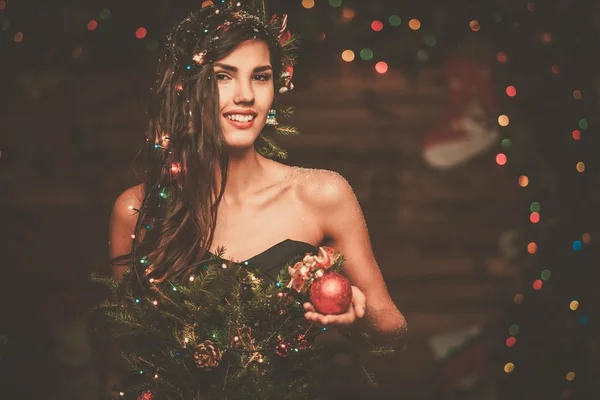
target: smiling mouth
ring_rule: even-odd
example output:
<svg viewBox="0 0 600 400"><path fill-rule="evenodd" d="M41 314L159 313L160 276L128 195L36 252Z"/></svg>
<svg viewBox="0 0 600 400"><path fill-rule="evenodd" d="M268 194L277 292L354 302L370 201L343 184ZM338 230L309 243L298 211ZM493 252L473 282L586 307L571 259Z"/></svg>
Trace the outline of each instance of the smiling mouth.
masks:
<svg viewBox="0 0 600 400"><path fill-rule="evenodd" d="M256 117L256 115L240 114L228 114L224 117L232 121L241 122L248 122L253 121Z"/></svg>

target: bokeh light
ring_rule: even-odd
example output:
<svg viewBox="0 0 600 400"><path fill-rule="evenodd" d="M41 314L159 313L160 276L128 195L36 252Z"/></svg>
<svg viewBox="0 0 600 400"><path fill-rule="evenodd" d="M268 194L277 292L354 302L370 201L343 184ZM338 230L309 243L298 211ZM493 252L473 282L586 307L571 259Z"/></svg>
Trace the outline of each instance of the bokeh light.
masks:
<svg viewBox="0 0 600 400"><path fill-rule="evenodd" d="M98 26L98 22L95 20L90 20L87 25L87 29L90 31L92 31L96 30Z"/></svg>
<svg viewBox="0 0 600 400"><path fill-rule="evenodd" d="M576 165L576 170L581 173L585 171L585 164L582 162L578 162Z"/></svg>
<svg viewBox="0 0 600 400"><path fill-rule="evenodd" d="M568 372L566 375L566 379L569 381L573 381L575 378L575 373L573 372Z"/></svg>
<svg viewBox="0 0 600 400"><path fill-rule="evenodd" d="M501 166L505 165L507 162L507 157L505 154L501 153L500 153L496 155L496 163Z"/></svg>
<svg viewBox="0 0 600 400"><path fill-rule="evenodd" d="M203 8L213 5L213 1L211 0L206 0L202 2L201 7L202 8Z"/></svg>
<svg viewBox="0 0 600 400"><path fill-rule="evenodd" d="M527 250L529 254L535 254L537 251L537 244L534 242L530 242L527 246Z"/></svg>
<svg viewBox="0 0 600 400"><path fill-rule="evenodd" d="M396 15L391 15L388 20L391 26L397 27L401 25L402 20L400 16Z"/></svg>
<svg viewBox="0 0 600 400"><path fill-rule="evenodd" d="M524 295L520 293L519 293L514 296L513 300L515 304L522 304L524 300Z"/></svg>
<svg viewBox="0 0 600 400"><path fill-rule="evenodd" d="M428 34L423 37L424 43L431 47L435 46L437 42L437 40L435 37L435 36Z"/></svg>
<svg viewBox="0 0 600 400"><path fill-rule="evenodd" d="M110 17L111 13L112 12L108 9L102 9L99 14L99 18L102 20L108 19Z"/></svg>
<svg viewBox="0 0 600 400"><path fill-rule="evenodd" d="M540 39L542 43L547 44L551 44L553 39L551 34L549 32L545 32L541 35Z"/></svg>
<svg viewBox="0 0 600 400"><path fill-rule="evenodd" d="M557 75L560 73L560 69L558 65L555 64L551 66L551 70L552 74Z"/></svg>
<svg viewBox="0 0 600 400"><path fill-rule="evenodd" d="M498 62L503 64L507 62L508 60L508 58L505 52L498 52L496 56Z"/></svg>
<svg viewBox="0 0 600 400"><path fill-rule="evenodd" d="M579 302L576 300L574 300L570 302L569 306L570 310L575 311L577 310L579 306Z"/></svg>
<svg viewBox="0 0 600 400"><path fill-rule="evenodd" d="M584 130L588 128L588 122L585 118L581 118L578 124L580 129Z"/></svg>
<svg viewBox="0 0 600 400"><path fill-rule="evenodd" d="M516 89L515 87L511 85L506 88L506 93L509 97L513 97L516 96Z"/></svg>
<svg viewBox="0 0 600 400"><path fill-rule="evenodd" d="M141 39L145 38L147 34L147 30L143 27L141 27L137 29L135 33L136 38Z"/></svg>
<svg viewBox="0 0 600 400"><path fill-rule="evenodd" d="M544 281L548 281L551 277L551 271L547 269L543 271L542 272L540 275L542 280Z"/></svg>
<svg viewBox="0 0 600 400"><path fill-rule="evenodd" d="M474 32L478 32L479 31L481 27L480 28L480 23L476 20L471 20L469 24L470 29Z"/></svg>
<svg viewBox="0 0 600 400"><path fill-rule="evenodd" d="M24 36L22 32L16 32L13 37L13 39L15 43L19 43L23 41Z"/></svg>
<svg viewBox="0 0 600 400"><path fill-rule="evenodd" d="M353 9L346 7L342 9L342 16L343 20L349 21L349 20L353 19L355 15L355 11Z"/></svg>
<svg viewBox="0 0 600 400"><path fill-rule="evenodd" d="M376 71L381 74L383 74L387 72L388 70L388 65L386 62L382 61L379 61L375 66Z"/></svg>
<svg viewBox="0 0 600 400"><path fill-rule="evenodd" d="M507 373L511 373L514 370L515 366L512 362L507 362L504 367L504 371Z"/></svg>
<svg viewBox="0 0 600 400"><path fill-rule="evenodd" d="M532 212L530 215L530 222L534 223L534 224L539 222L540 220L540 214L537 212Z"/></svg>
<svg viewBox="0 0 600 400"><path fill-rule="evenodd" d="M519 177L518 182L521 187L527 187L529 183L529 179L527 176L523 175Z"/></svg>
<svg viewBox="0 0 600 400"><path fill-rule="evenodd" d="M341 0L329 0L329 5L335 8L341 6L342 2Z"/></svg>
<svg viewBox="0 0 600 400"><path fill-rule="evenodd" d="M506 138L504 138L501 142L501 146L505 149L509 149L512 145L512 141L510 139Z"/></svg>
<svg viewBox="0 0 600 400"><path fill-rule="evenodd" d="M581 138L581 131L577 129L576 129L572 131L572 136L574 140L580 140Z"/></svg>
<svg viewBox="0 0 600 400"><path fill-rule="evenodd" d="M580 240L576 240L572 243L572 247L574 251L580 251L582 247L582 242Z"/></svg>
<svg viewBox="0 0 600 400"><path fill-rule="evenodd" d="M516 338L512 336L508 338L507 338L505 343L507 347L513 347L516 343Z"/></svg>
<svg viewBox="0 0 600 400"><path fill-rule="evenodd" d="M576 100L580 100L582 98L582 94L580 90L574 90L573 94L573 98Z"/></svg>
<svg viewBox="0 0 600 400"><path fill-rule="evenodd" d="M503 127L505 127L509 125L510 120L509 120L508 116L503 114L498 117L498 124Z"/></svg>
<svg viewBox="0 0 600 400"><path fill-rule="evenodd" d="M539 290L541 289L543 285L543 281L539 279L537 279L533 282L533 286L532 284L534 290Z"/></svg>
<svg viewBox="0 0 600 400"><path fill-rule="evenodd" d="M341 56L344 61L349 62L353 61L355 58L355 53L351 50L344 50Z"/></svg>
<svg viewBox="0 0 600 400"><path fill-rule="evenodd" d="M591 235L588 233L583 233L582 236L582 242L585 244L589 244L591 240Z"/></svg>
<svg viewBox="0 0 600 400"><path fill-rule="evenodd" d="M310 9L314 7L315 3L315 1L313 0L302 0L302 6L307 9Z"/></svg>
<svg viewBox="0 0 600 400"><path fill-rule="evenodd" d="M383 27L384 27L383 22L379 21L380 20L376 20L371 23L371 29L377 32L382 31Z"/></svg>
<svg viewBox="0 0 600 400"><path fill-rule="evenodd" d="M360 52L360 58L367 61L372 59L374 55L373 51L371 49L367 48L363 48Z"/></svg>
<svg viewBox="0 0 600 400"><path fill-rule="evenodd" d="M527 10L532 12L533 11L535 10L535 7L533 3L532 2L528 2L527 5Z"/></svg>
<svg viewBox="0 0 600 400"><path fill-rule="evenodd" d="M520 329L518 325L514 324L509 328L509 333L511 336L515 336L519 333Z"/></svg>
<svg viewBox="0 0 600 400"><path fill-rule="evenodd" d="M410 29L414 30L415 31L421 28L421 22L417 19L414 18L410 20L408 24Z"/></svg>
<svg viewBox="0 0 600 400"><path fill-rule="evenodd" d="M530 210L530 212L539 212L541 210L541 206L539 202L534 201L534 202L531 203L529 208Z"/></svg>

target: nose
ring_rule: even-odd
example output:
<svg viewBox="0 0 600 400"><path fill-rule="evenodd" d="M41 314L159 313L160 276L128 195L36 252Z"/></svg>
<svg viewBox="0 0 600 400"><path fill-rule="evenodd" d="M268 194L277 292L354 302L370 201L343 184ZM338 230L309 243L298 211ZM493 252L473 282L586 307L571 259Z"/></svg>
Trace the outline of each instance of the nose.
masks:
<svg viewBox="0 0 600 400"><path fill-rule="evenodd" d="M242 81L238 81L236 89L236 94L234 97L234 104L253 104L255 99L254 94L253 88L250 82Z"/></svg>

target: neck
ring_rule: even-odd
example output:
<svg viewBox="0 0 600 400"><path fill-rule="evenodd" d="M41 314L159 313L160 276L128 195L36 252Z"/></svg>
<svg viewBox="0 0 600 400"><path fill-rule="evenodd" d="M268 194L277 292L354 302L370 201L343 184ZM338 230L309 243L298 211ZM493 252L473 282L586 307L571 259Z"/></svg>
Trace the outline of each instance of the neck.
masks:
<svg viewBox="0 0 600 400"><path fill-rule="evenodd" d="M222 204L228 206L238 206L244 203L244 199L259 187L269 181L268 176L268 166L271 161L262 157L253 147L243 152L230 154L229 166L226 185L222 200ZM217 175L218 188L220 185L220 171Z"/></svg>

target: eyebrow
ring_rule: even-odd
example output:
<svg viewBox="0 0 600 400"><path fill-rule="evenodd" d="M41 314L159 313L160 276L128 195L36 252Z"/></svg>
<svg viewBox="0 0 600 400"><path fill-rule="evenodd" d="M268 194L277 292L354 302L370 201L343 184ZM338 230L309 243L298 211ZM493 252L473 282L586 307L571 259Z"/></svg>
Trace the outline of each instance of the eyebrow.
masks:
<svg viewBox="0 0 600 400"><path fill-rule="evenodd" d="M232 72L238 72L238 68L237 67L226 64L220 63L215 63L214 66L219 67L225 70ZM272 66L268 65L264 65L254 68L253 71L254 73L258 72L262 72L270 70L272 70Z"/></svg>

